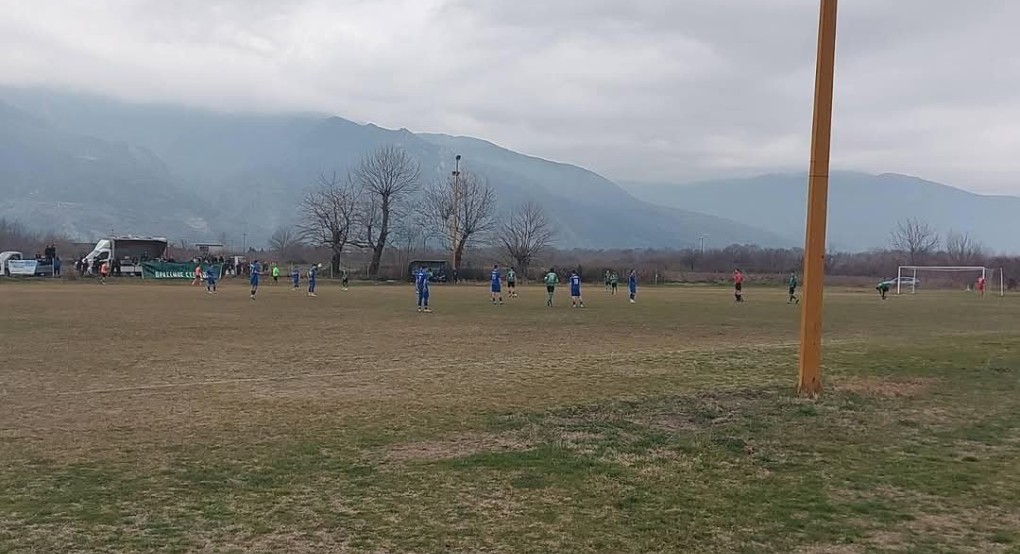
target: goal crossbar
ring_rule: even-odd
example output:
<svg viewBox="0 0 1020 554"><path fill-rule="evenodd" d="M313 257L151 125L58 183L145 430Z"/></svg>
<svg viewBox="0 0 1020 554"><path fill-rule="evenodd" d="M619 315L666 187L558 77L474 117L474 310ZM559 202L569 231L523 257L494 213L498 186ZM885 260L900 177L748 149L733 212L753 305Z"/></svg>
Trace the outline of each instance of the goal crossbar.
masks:
<svg viewBox="0 0 1020 554"><path fill-rule="evenodd" d="M982 278L987 281L987 274L989 270L992 271L993 276L998 272L999 282L999 295L1004 296L1005 289L1003 272L1002 268L988 268L984 266L924 266L909 265L898 267L896 283L896 293L900 294L905 270L912 273L911 289L911 293L916 293L917 274L919 270L924 271L949 272L980 272Z"/></svg>

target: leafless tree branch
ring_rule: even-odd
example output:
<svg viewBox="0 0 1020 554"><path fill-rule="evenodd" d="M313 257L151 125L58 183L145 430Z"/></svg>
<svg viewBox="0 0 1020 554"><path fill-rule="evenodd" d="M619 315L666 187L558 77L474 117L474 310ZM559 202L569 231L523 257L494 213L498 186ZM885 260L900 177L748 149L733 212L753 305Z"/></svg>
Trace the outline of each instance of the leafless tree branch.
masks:
<svg viewBox="0 0 1020 554"><path fill-rule="evenodd" d="M318 186L306 192L300 208L304 220L297 228L297 233L312 246L329 248L331 253L331 267L334 274L339 273L341 256L344 249L351 241L352 233L356 220L357 209L359 205L359 192L349 179L345 182L334 172L329 176L321 175Z"/></svg>
<svg viewBox="0 0 1020 554"><path fill-rule="evenodd" d="M422 213L433 229L438 230L454 253L454 270L459 269L465 249L473 244L484 242L489 239L488 235L496 226L495 214L496 206L496 198L494 190L482 179L474 173L463 171L457 176L451 176L443 183L438 183L427 189L422 206Z"/></svg>
<svg viewBox="0 0 1020 554"><path fill-rule="evenodd" d="M940 238L937 232L928 224L911 218L899 222L892 234L892 246L902 252L906 253L910 264L914 265L936 250L940 243Z"/></svg>
<svg viewBox="0 0 1020 554"><path fill-rule="evenodd" d="M394 217L400 214L406 200L415 192L419 190L420 174L419 164L402 149L392 145L383 147L363 158L352 174L352 179L363 192L363 198L359 208L357 241L372 250L372 259L369 268L369 275L378 276L380 261L388 242Z"/></svg>
<svg viewBox="0 0 1020 554"><path fill-rule="evenodd" d="M536 203L530 201L523 204L509 214L508 218L500 226L498 233L497 243L506 256L514 261L523 276L526 276L529 267L541 253L553 243L555 235L555 230L541 206Z"/></svg>

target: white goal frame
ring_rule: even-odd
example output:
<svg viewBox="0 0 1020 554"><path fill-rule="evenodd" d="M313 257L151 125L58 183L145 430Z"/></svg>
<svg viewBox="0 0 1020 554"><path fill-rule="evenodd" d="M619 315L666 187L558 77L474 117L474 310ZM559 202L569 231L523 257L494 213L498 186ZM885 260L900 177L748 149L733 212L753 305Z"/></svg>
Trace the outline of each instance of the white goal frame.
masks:
<svg viewBox="0 0 1020 554"><path fill-rule="evenodd" d="M917 275L919 270L924 271L926 270L940 272L980 272L981 277L985 278L987 283L988 272L991 271L993 278L997 272L999 279L999 296L1004 296L1005 289L1004 284L1004 277L1002 268L989 268L982 266L899 266L897 271L896 288L896 294L901 294L902 285L901 281L904 276L904 272L910 272L913 280L910 289L910 293L914 294L916 290Z"/></svg>

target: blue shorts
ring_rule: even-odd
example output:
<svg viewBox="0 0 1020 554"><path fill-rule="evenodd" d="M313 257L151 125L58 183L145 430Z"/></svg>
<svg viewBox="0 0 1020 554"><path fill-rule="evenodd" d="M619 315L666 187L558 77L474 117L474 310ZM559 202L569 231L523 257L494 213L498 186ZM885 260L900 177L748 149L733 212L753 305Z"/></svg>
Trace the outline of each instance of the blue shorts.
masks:
<svg viewBox="0 0 1020 554"><path fill-rule="evenodd" d="M252 287L257 287L259 284L259 279L257 278L253 278L249 280Z"/></svg>
<svg viewBox="0 0 1020 554"><path fill-rule="evenodd" d="M570 291L570 295L573 297L577 297L581 296L580 292L580 288L574 288L572 287Z"/></svg>
<svg viewBox="0 0 1020 554"><path fill-rule="evenodd" d="M500 284L494 283L493 283L491 287L491 292L494 293L499 293L501 292L501 288Z"/></svg>

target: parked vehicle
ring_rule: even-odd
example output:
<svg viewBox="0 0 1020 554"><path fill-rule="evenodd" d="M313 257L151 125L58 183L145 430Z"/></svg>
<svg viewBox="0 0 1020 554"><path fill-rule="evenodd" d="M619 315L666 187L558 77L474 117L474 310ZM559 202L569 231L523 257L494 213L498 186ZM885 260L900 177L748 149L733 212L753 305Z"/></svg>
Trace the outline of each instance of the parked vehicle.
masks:
<svg viewBox="0 0 1020 554"><path fill-rule="evenodd" d="M91 266L109 260L115 274L138 276L142 275L141 262L162 259L167 250L168 242L165 238L150 237L122 236L99 240L93 250L84 259Z"/></svg>
<svg viewBox="0 0 1020 554"><path fill-rule="evenodd" d="M891 289L895 289L898 283L901 288L918 288L922 285L920 280L912 277L899 277L880 282L880 284L888 285Z"/></svg>
<svg viewBox="0 0 1020 554"><path fill-rule="evenodd" d="M16 251L5 251L0 253L0 275L9 276L10 274L8 266L8 261L13 260L23 260L23 253Z"/></svg>

